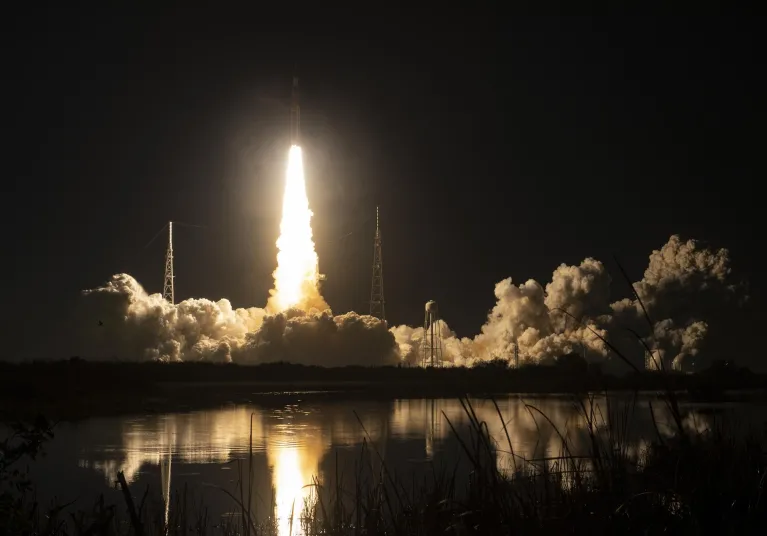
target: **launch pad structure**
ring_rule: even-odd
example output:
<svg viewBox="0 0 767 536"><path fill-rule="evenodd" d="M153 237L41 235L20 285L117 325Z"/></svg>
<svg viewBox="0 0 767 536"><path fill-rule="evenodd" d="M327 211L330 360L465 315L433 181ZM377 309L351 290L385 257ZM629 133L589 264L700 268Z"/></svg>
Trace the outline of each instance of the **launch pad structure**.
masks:
<svg viewBox="0 0 767 536"><path fill-rule="evenodd" d="M174 281L173 250L172 240L173 238L173 223L171 220L168 224L169 229L168 244L165 261L165 272L163 290L163 298L171 304L175 304L174 287Z"/></svg>
<svg viewBox="0 0 767 536"><path fill-rule="evenodd" d="M374 246L370 306L370 315L379 319L385 322L385 305L383 283L382 260L382 252L381 237L379 221L379 210L376 206L376 228L374 240Z"/></svg>

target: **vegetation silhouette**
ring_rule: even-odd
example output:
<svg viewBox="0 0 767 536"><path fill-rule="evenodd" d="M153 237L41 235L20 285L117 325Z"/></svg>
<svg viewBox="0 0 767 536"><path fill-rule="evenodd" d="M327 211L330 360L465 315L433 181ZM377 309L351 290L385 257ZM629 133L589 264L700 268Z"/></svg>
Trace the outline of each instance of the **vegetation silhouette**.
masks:
<svg viewBox="0 0 767 536"><path fill-rule="evenodd" d="M711 368L696 374L672 372L634 372L621 376L604 373L598 365L588 364L578 355L569 355L558 359L553 366L524 365L514 369L504 360L491 361L472 368L369 367L353 366L334 368L277 363L254 366L209 363L109 362L88 361L78 358L59 362L0 363L0 407L17 407L16 417L44 414L51 418L79 418L144 411L162 411L185 407L200 407L227 402L246 402L272 393L299 392L314 396L338 396L339 391L350 397L401 398L488 396L504 393L580 393L598 391L673 391L685 396L722 399L728 391L745 389L767 394L767 375L757 374L728 362L717 362Z"/></svg>
<svg viewBox="0 0 767 536"><path fill-rule="evenodd" d="M490 437L487 423L479 420L468 398L461 401L470 426L462 431L443 414L469 465L468 475L450 467L436 467L423 482L410 482L393 473L369 436L362 443L350 487L346 487L336 458L335 471L312 480L310 498L291 523L291 533L345 535L511 534L593 533L660 534L761 534L767 518L767 504L764 493L767 458L764 435L753 433L738 441L726 425L694 433L681 426L670 437L657 434L640 453L629 448L626 432L634 409L626 406L622 414L611 417L590 397L574 397L585 419L590 448L585 456L572 456L568 432L554 428L561 444L559 457L526 460L514 452L513 443L499 407L495 405L505 438ZM93 509L72 511L67 504L44 507L34 500L34 487L15 466L33 461L53 432L46 420L40 418L26 424L17 424L10 438L0 444L0 534L103 535L164 535L169 534L276 535L280 519L256 519L248 506L253 485L252 454L238 462L239 476L232 490L220 489L232 502L240 516L221 521L209 518L204 504L196 501L187 487L174 492L166 525L162 503L130 487L119 472L118 481L125 501L119 505L106 505L102 496L96 499ZM496 455L501 451L511 455L512 467L499 468ZM539 420L550 420L533 405L526 409Z"/></svg>

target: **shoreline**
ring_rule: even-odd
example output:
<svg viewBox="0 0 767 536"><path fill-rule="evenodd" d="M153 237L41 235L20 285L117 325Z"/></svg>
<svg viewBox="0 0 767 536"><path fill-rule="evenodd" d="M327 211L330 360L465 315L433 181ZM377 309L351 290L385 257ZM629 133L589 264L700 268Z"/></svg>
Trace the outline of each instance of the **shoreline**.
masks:
<svg viewBox="0 0 767 536"><path fill-rule="evenodd" d="M671 391L686 401L724 402L743 397L749 400L767 398L767 376L739 370L692 374L648 373L614 376L587 369L575 370L541 366L516 369L493 367L429 369L386 367L359 367L325 368L280 363L249 366L196 363L167 364L159 363L116 363L71 361L16 364L0 363L0 415L4 418L24 418L42 414L52 420L80 420L85 418L161 412L186 411L229 404L278 404L289 400L330 397L347 400L378 400L506 396L515 394L539 397L583 395L590 393L657 395Z"/></svg>

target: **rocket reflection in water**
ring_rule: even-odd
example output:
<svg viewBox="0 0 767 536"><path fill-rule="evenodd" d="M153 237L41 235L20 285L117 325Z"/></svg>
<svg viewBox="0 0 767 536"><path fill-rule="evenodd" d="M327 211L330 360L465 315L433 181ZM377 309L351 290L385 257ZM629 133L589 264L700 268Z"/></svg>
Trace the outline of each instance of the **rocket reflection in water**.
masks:
<svg viewBox="0 0 767 536"><path fill-rule="evenodd" d="M233 491L239 476L232 460L246 464L249 450L251 415L253 420L254 489L251 508L257 521L275 517L280 534L288 534L292 523L294 535L306 500L311 492L313 477L322 477L320 463L333 447L352 447L360 444L365 434L348 406L340 404L318 411L305 411L294 405L269 411L263 411L242 407L128 420L123 423L119 445L105 445L103 450L86 453L79 463L81 467L99 470L111 486L120 470L130 484L137 483L150 466L159 467L161 492L166 509L166 523L173 490L177 488L183 465L201 465L212 469L215 477L227 481L216 484ZM378 443L383 428L378 417L362 419L371 440ZM384 445L378 445L380 452L385 453ZM270 496L274 500L271 511ZM242 473L247 477L247 469Z"/></svg>
<svg viewBox="0 0 767 536"><path fill-rule="evenodd" d="M129 483L144 485L140 479L152 466L159 467L161 491L166 508L166 521L173 491L187 483L201 488L208 482L234 492L238 477L231 462L236 459L246 464L249 450L251 418L253 413L253 472L254 484L251 510L259 521L275 518L280 534L297 533L299 517L312 490L313 476L330 488L336 457L341 450L348 454L347 461L359 459L360 446L365 438L393 470L412 474L413 463L421 467L424 459L437 459L448 452L444 450L453 433L443 416L443 412L460 433L465 433L467 421L463 408L457 400L400 400L389 402L353 402L365 431L347 402L287 405L280 409L259 409L240 407L123 420L118 443L106 442L99 448L80 454L80 467L98 469L110 485L121 469ZM541 419L535 419L522 400L514 396L498 401L516 454L516 466L506 443L503 425L491 401L479 400L471 402L478 419L487 423L489 434L497 440L496 458L499 469L507 471L522 467L521 458L531 460L561 455L561 440L550 424ZM534 402L571 441L571 451L576 453L587 448L587 439L583 433L584 422L571 402L553 398ZM640 416L634 427L640 433L653 434L651 424ZM217 497L222 506L220 513L230 512L233 507L222 494L205 496L207 500ZM638 434L630 443L637 453L643 444ZM387 458L389 447L398 447L397 454ZM663 405L654 408L662 422ZM409 448L405 458L400 453L407 444ZM692 414L687 424L696 425ZM191 471L183 465L196 466Z"/></svg>

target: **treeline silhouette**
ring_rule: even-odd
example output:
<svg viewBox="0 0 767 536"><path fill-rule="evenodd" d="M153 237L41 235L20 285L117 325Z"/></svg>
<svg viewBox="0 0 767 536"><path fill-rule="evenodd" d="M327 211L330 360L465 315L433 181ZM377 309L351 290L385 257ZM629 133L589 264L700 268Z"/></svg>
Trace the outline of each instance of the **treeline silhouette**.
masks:
<svg viewBox="0 0 767 536"><path fill-rule="evenodd" d="M452 397L465 395L482 396L504 393L581 393L593 391L680 391L699 399L714 401L724 396L724 391L740 389L767 391L767 376L736 367L731 361L718 361L708 369L695 374L642 372L616 376L604 373L599 366L587 363L579 355L561 357L554 366L524 365L514 369L505 361L491 361L472 368L371 367L353 366L334 368L277 363L248 366L209 363L111 362L89 361L78 358L62 361L15 363L0 363L0 410L25 408L29 413L38 411L60 418L143 410L166 410L230 402L247 402L260 396L300 392L306 395L339 397L339 392L358 397L413 398Z"/></svg>

